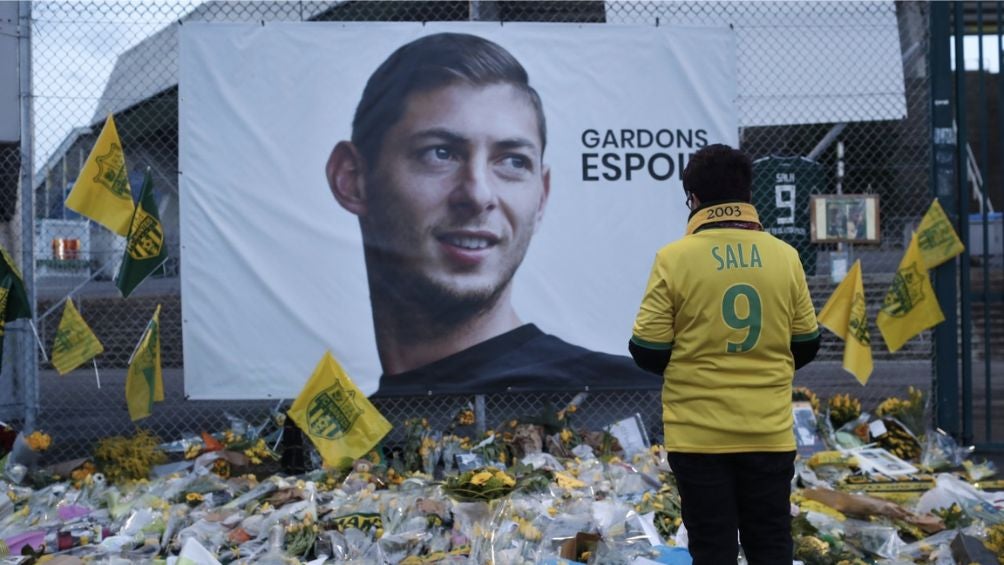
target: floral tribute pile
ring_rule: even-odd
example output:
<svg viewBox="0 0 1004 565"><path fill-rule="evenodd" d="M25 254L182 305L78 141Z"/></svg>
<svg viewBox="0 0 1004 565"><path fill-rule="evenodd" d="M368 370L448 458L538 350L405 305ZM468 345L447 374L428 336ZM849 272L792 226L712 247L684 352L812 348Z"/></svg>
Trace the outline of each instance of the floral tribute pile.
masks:
<svg viewBox="0 0 1004 565"><path fill-rule="evenodd" d="M230 429L166 442L146 431L101 440L89 458L43 467L39 462L52 439L39 431L26 435L0 425L0 560L4 563L266 563L425 564L690 563L675 482L661 445L640 446L606 431L575 427L577 402L557 410L549 408L532 421L509 420L481 433L472 406L461 408L447 429L433 430L425 419L412 419L402 423L402 442L379 447L346 469L323 468L310 448L293 441L289 424L278 411L256 426L232 416ZM869 416L854 397L840 394L823 401L804 387L794 391L799 452L791 497L796 559L807 565L1004 563L1004 487L991 463L968 461L970 451L926 424L924 395L912 389L907 398L889 398Z"/></svg>

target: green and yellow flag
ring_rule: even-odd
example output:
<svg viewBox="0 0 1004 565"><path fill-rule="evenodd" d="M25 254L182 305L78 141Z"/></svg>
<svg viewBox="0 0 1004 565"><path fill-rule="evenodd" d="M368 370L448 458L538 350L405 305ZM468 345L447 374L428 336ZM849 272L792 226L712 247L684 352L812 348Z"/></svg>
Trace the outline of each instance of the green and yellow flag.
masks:
<svg viewBox="0 0 1004 565"><path fill-rule="evenodd" d="M104 351L103 346L76 308L71 298L67 298L64 307L62 318L57 329L52 348L52 355L51 362L59 374L63 375L75 369Z"/></svg>
<svg viewBox="0 0 1004 565"><path fill-rule="evenodd" d="M129 364L126 381L126 397L130 418L134 421L147 417L152 413L153 401L163 401L164 397L161 363L159 328L159 314L162 306L158 305L152 318L144 332Z"/></svg>
<svg viewBox="0 0 1004 565"><path fill-rule="evenodd" d="M866 384L873 370L873 363L870 345L870 334L868 326L860 260L857 260L818 315L818 322L845 341L845 348L843 358L843 368L852 374L862 385Z"/></svg>
<svg viewBox="0 0 1004 565"><path fill-rule="evenodd" d="M129 226L133 215L134 205L126 170L124 154L113 117L109 115L86 162L65 202L65 206L103 225L122 236L129 234Z"/></svg>
<svg viewBox="0 0 1004 565"><path fill-rule="evenodd" d="M964 251L964 246L954 229L949 219L937 199L935 199L923 217L917 232L918 244L925 268L929 270L955 257Z"/></svg>
<svg viewBox="0 0 1004 565"><path fill-rule="evenodd" d="M4 248L0 247L0 297L0 364L2 364L3 342L7 322L22 318L32 318L32 313L21 273L11 257Z"/></svg>
<svg viewBox="0 0 1004 565"><path fill-rule="evenodd" d="M354 384L330 352L326 352L297 398L287 412L298 426L313 442L327 466L343 467L367 453L392 429L391 425Z"/></svg>
<svg viewBox="0 0 1004 565"><path fill-rule="evenodd" d="M163 228L152 192L152 180L150 170L147 169L141 191L139 202L131 222L125 251L116 280L116 284L123 297L128 297L136 287L167 260L167 252Z"/></svg>
<svg viewBox="0 0 1004 565"><path fill-rule="evenodd" d="M22 318L32 318L31 308L23 281L22 275L11 257L4 248L0 246L0 256L2 256L2 264L0 264L0 280L9 275L10 276L9 293L1 310L3 321L8 322Z"/></svg>
<svg viewBox="0 0 1004 565"><path fill-rule="evenodd" d="M4 311L8 304L13 276L10 274L5 274L0 279L0 311ZM3 346L5 337L6 325L6 321L4 317L0 315L0 366L2 366L3 352Z"/></svg>
<svg viewBox="0 0 1004 565"><path fill-rule="evenodd" d="M921 332L943 321L944 316L932 287L920 250L918 234L915 233L894 277L892 284L884 299L883 306L877 317L876 323L890 352L898 351L907 341Z"/></svg>

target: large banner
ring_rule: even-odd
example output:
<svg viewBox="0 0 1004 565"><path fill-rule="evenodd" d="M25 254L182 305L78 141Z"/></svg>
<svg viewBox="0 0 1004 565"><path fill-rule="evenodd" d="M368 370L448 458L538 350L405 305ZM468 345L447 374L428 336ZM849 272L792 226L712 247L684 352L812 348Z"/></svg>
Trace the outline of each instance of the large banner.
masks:
<svg viewBox="0 0 1004 565"><path fill-rule="evenodd" d="M182 26L180 70L180 163L183 326L186 394L195 399L294 398L326 349L331 351L364 393L399 394L660 387L660 378L640 373L624 355L655 251L684 234L687 212L680 176L690 154L709 143L737 144L735 43L730 29L536 24L477 24L207 23Z"/></svg>

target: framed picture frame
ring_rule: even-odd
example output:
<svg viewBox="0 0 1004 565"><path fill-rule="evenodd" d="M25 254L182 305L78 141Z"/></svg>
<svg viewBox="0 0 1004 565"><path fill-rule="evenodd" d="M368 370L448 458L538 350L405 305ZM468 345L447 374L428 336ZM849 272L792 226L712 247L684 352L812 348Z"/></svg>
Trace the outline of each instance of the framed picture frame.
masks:
<svg viewBox="0 0 1004 565"><path fill-rule="evenodd" d="M794 422L794 431L797 451L800 456L807 458L816 453L827 449L819 433L817 421L811 403L806 401L794 401L792 405Z"/></svg>
<svg viewBox="0 0 1004 565"><path fill-rule="evenodd" d="M810 200L810 224L811 242L816 243L851 243L880 244L879 213L879 196L875 194L827 194L825 195L813 195Z"/></svg>

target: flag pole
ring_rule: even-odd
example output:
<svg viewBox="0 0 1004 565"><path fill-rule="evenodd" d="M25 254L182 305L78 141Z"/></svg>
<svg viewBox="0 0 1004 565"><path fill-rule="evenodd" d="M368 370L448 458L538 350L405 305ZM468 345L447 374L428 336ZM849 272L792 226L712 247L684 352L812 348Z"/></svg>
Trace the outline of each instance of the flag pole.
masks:
<svg viewBox="0 0 1004 565"><path fill-rule="evenodd" d="M131 365L134 359L135 354L138 352L139 348L151 327L153 322L152 317L143 331L128 360L127 365Z"/></svg>
<svg viewBox="0 0 1004 565"><path fill-rule="evenodd" d="M92 281L110 265L110 262L106 262L102 267L97 270L87 279L68 292L63 298L56 302L42 314L38 316L38 320L42 320L50 315L64 303L66 299L77 293L81 289Z"/></svg>
<svg viewBox="0 0 1004 565"><path fill-rule="evenodd" d="M97 388L101 390L101 383L97 365L96 362L96 358L92 358L92 361L95 373Z"/></svg>
<svg viewBox="0 0 1004 565"><path fill-rule="evenodd" d="M28 322L31 328L36 342L43 356L44 361L48 363L50 360L46 353L34 323L29 317Z"/></svg>

